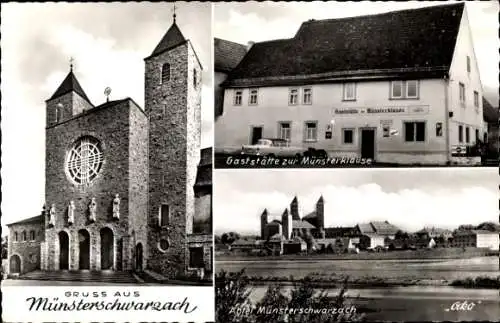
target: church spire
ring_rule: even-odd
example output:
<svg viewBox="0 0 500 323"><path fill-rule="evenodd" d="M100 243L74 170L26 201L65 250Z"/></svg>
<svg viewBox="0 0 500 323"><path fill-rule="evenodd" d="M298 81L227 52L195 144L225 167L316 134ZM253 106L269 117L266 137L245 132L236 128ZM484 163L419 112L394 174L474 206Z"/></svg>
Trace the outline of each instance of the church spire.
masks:
<svg viewBox="0 0 500 323"><path fill-rule="evenodd" d="M176 21L176 6L174 1L173 6L173 22L175 25Z"/></svg>
<svg viewBox="0 0 500 323"><path fill-rule="evenodd" d="M85 100L90 103L90 101L82 87L78 81L73 71L73 65L74 59L70 57L70 70L66 77L54 93L49 100L57 98L68 93L72 92L72 91L80 95Z"/></svg>
<svg viewBox="0 0 500 323"><path fill-rule="evenodd" d="M158 44L150 56L155 56L164 52L167 50L177 46L187 41L186 40L176 23L176 7L174 3L173 18L173 22L172 24Z"/></svg>

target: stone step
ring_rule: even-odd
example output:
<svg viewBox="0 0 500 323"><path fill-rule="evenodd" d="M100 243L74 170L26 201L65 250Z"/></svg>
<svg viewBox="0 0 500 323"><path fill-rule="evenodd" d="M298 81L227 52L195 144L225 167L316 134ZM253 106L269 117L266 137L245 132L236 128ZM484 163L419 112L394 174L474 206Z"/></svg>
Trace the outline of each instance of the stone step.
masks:
<svg viewBox="0 0 500 323"><path fill-rule="evenodd" d="M93 282L120 283L138 283L132 272L124 271L87 271L83 270L79 271L68 271L64 270L58 271L42 271L38 270L20 275L17 279L32 280L43 280L66 281Z"/></svg>

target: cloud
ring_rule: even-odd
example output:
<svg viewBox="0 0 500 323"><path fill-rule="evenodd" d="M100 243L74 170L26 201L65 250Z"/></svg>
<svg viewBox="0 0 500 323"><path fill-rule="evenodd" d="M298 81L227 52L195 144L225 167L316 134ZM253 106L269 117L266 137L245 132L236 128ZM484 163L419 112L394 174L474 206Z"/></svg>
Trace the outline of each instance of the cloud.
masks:
<svg viewBox="0 0 500 323"><path fill-rule="evenodd" d="M2 4L1 18L2 48L1 66L2 144L2 225L11 222L39 214L44 201L45 143L45 101L53 94L68 72L70 56L75 58L75 74L91 101L96 105L103 103L105 99L103 92L106 87L112 87L111 99L130 97L144 108L144 58L150 54L172 23L172 3L110 3L12 3ZM177 10L177 23L185 37L190 40L203 66L202 118L203 122L202 141L204 146L212 146L212 129L207 120L213 120L213 94L210 94L212 68L211 3L180 3Z"/></svg>

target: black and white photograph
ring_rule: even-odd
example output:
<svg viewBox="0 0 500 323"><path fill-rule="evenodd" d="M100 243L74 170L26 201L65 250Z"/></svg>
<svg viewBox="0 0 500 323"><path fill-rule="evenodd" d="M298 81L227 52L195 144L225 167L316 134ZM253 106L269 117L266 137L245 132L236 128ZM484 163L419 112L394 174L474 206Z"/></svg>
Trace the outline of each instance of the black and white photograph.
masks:
<svg viewBox="0 0 500 323"><path fill-rule="evenodd" d="M11 3L2 5L2 124L2 286L89 285L103 286L117 284L213 286L212 188L213 96L212 85L211 4L167 3L117 3L33 3L29 4Z"/></svg>
<svg viewBox="0 0 500 323"><path fill-rule="evenodd" d="M214 3L214 48L215 168L294 168L444 166L498 166L498 67L499 57L498 20L499 2L480 1L332 2L274 2Z"/></svg>
<svg viewBox="0 0 500 323"><path fill-rule="evenodd" d="M496 321L500 315L500 302L498 291L500 281L499 254L498 181L496 168L412 168L408 169L296 170L218 170L214 173L215 187L215 258L216 322L306 322L407 321L416 322L439 321Z"/></svg>

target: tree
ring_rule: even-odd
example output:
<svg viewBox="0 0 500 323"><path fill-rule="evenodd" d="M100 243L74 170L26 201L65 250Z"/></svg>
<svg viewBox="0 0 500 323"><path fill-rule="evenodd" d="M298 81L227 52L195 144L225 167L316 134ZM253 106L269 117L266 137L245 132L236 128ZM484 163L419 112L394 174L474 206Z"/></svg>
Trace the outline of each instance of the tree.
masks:
<svg viewBox="0 0 500 323"><path fill-rule="evenodd" d="M244 268L239 272L233 273L229 273L222 271L215 276L215 290L216 306L215 310L216 322L251 322L251 317L243 316L236 311L235 310L239 308L246 308L251 309L253 307L249 299L252 290L249 287L249 281L244 272Z"/></svg>
<svg viewBox="0 0 500 323"><path fill-rule="evenodd" d="M214 235L214 243L217 244L223 243L221 241L221 237L218 235Z"/></svg>
<svg viewBox="0 0 500 323"><path fill-rule="evenodd" d="M407 240L409 239L409 235L408 233L401 230L398 230L395 234L395 239L400 240Z"/></svg>
<svg viewBox="0 0 500 323"><path fill-rule="evenodd" d="M476 228L473 225L469 224L464 224L466 225L461 225L458 227L458 231L464 231L473 230Z"/></svg>
<svg viewBox="0 0 500 323"><path fill-rule="evenodd" d="M231 232L227 233L223 233L221 237L221 242L225 244L231 244L235 241L239 239L240 239L240 235L238 233L234 232Z"/></svg>
<svg viewBox="0 0 500 323"><path fill-rule="evenodd" d="M330 296L325 289L318 291L311 277L308 276L299 280L290 279L294 284L289 297L284 293L281 285L275 284L269 286L263 298L254 305L250 302L249 297L252 291L248 280L243 271L235 273L229 273L222 271L215 276L216 316L216 322L264 323L273 322L284 322L297 323L301 322L314 323L355 322L363 320L363 314L353 313L327 313L322 311L334 308L345 309L351 307L346 298L347 282L346 278L338 295ZM280 310L287 309L299 309L310 308L318 310L317 312L301 312L289 313ZM233 309L243 307L249 310L241 314L236 313Z"/></svg>
<svg viewBox="0 0 500 323"><path fill-rule="evenodd" d="M493 232L497 232L500 231L500 225L496 224L492 222L483 222L476 227L477 230L485 230Z"/></svg>
<svg viewBox="0 0 500 323"><path fill-rule="evenodd" d="M2 249L1 253L2 259L7 259L8 257L8 236L4 236L6 237L2 237Z"/></svg>

